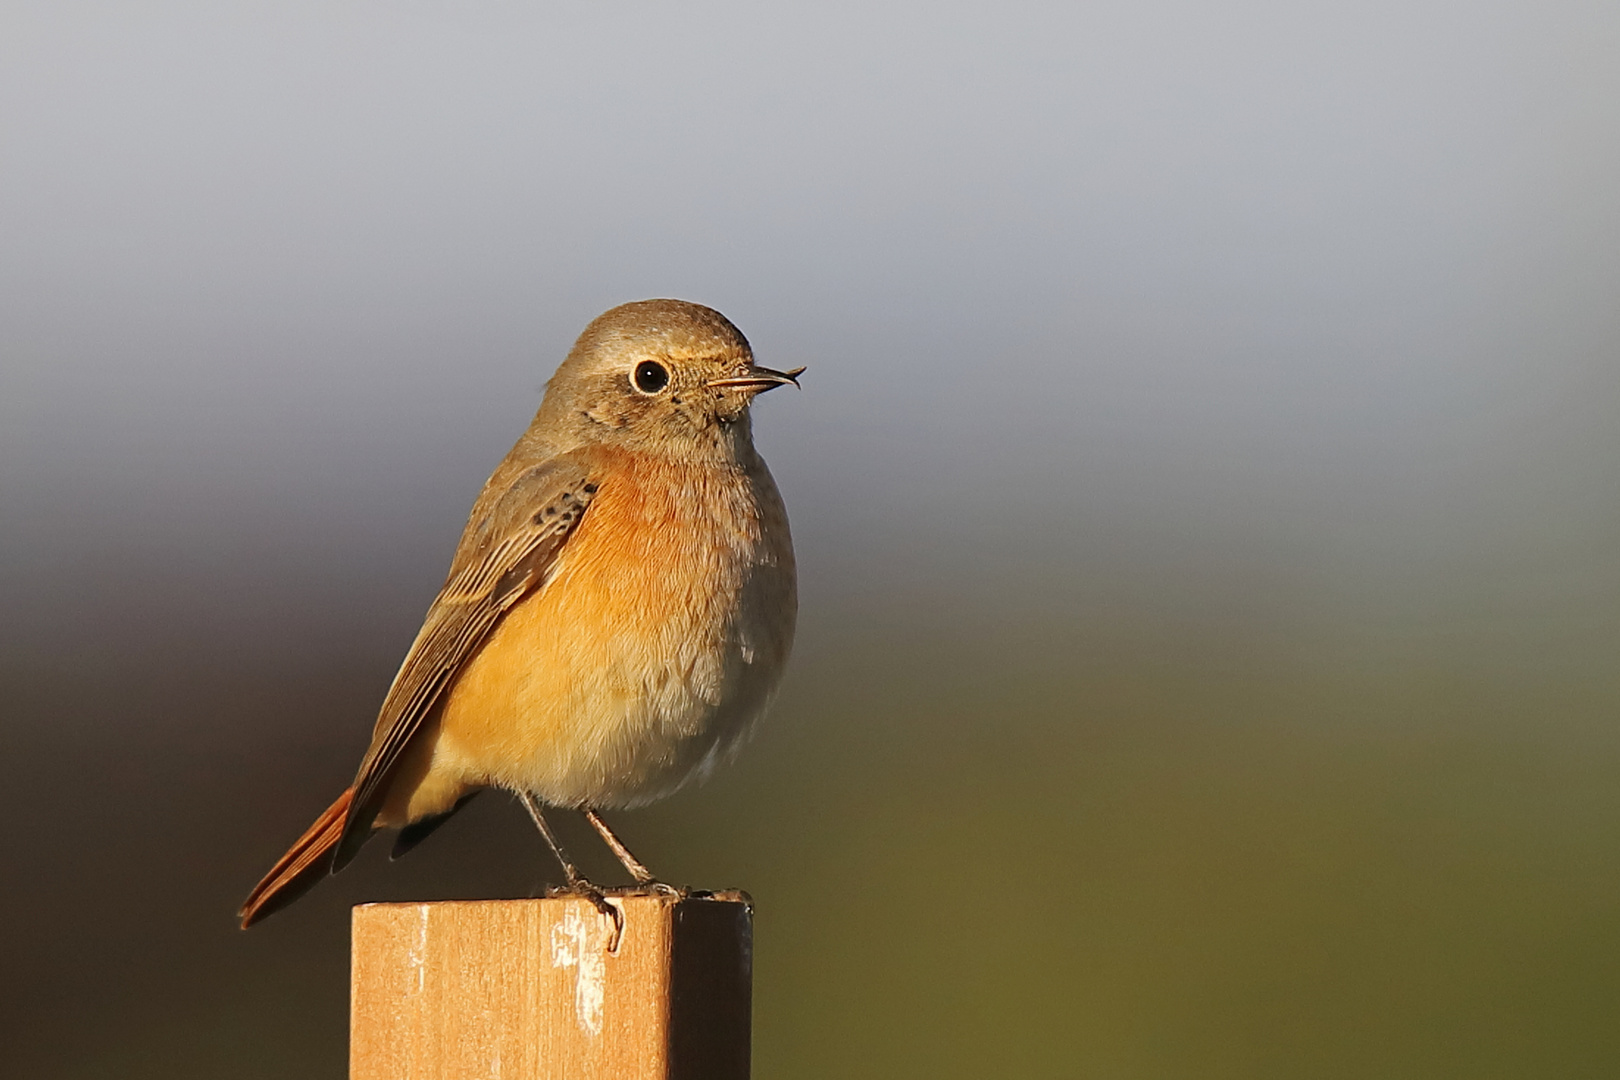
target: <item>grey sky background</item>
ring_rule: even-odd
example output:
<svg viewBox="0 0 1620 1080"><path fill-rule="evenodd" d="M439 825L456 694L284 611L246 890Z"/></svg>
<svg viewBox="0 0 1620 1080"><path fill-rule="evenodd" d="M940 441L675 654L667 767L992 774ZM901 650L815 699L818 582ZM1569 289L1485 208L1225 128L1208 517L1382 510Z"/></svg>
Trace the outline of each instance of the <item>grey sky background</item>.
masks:
<svg viewBox="0 0 1620 1080"><path fill-rule="evenodd" d="M435 3L383 4L7 4L0 21L0 453L9 577L24 598L117 551L196 572L259 559L435 578L477 484L529 418L545 379L585 321L613 303L660 294L703 301L730 314L769 364L810 366L805 393L766 400L757 429L793 507L811 593L983 589L1016 607L1083 603L1066 586L1131 573L1190 604L1262 605L1267 589L1304 589L1281 606L1440 604L1533 605L1613 590L1620 325L1620 13L1601 3L806 5Z"/></svg>

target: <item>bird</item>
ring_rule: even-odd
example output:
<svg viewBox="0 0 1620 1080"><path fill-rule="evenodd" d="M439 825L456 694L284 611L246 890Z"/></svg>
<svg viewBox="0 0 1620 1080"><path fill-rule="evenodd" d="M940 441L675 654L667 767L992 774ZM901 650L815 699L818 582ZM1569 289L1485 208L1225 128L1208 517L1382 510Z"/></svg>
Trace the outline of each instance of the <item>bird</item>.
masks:
<svg viewBox="0 0 1620 1080"><path fill-rule="evenodd" d="M600 889L581 875L548 826L546 809L581 811L640 886L662 886L602 820L601 810L642 806L672 793L731 757L775 695L792 647L797 611L796 565L786 510L771 473L753 445L750 405L763 392L797 382L803 368L783 372L757 365L745 336L718 310L679 300L653 299L616 306L590 322L549 381L534 420L494 471L476 499L445 579L385 696L354 782L323 812L253 889L237 913L244 930L279 910L349 863L374 832L395 828L394 858L416 846L483 789L505 789L522 803L562 867L567 886L605 908Z"/></svg>

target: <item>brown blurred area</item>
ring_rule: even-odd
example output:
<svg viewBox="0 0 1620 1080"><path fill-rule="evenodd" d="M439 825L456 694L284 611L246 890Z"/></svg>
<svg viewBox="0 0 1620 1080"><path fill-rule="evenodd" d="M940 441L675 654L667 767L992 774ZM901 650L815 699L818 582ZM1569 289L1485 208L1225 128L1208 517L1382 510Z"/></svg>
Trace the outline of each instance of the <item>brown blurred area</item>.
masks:
<svg viewBox="0 0 1620 1080"><path fill-rule="evenodd" d="M762 402L757 434L790 506L804 579L800 643L777 707L734 766L665 803L614 819L628 843L665 877L757 898L756 1069L760 1077L1595 1077L1620 1067L1620 425L1620 153L1615 14L1583 4L1306 8L1259 3L960 6L602 8L414 0L406 5L10 5L0 17L0 843L0 1075L45 1079L344 1075L348 906L369 900L535 895L554 870L510 800L490 792L408 858L390 864L384 844L259 929L238 932L231 914L255 879L352 775L383 692L435 589L478 485L523 426L574 333L612 303L667 294L713 304L736 320L771 367L809 366L802 391ZM615 881L613 863L574 820L562 827L590 872Z"/></svg>
<svg viewBox="0 0 1620 1080"><path fill-rule="evenodd" d="M1405 623L1298 613L1316 596L1273 596L1271 619L1217 609L1278 586L1262 569L1231 578L1214 612L1188 603L1189 581L1234 569L1116 565L1066 578L1002 576L998 608L983 589L842 596L813 552L802 651L776 713L734 769L664 805L620 817L626 833L666 873L707 886L746 885L758 898L757 1067L762 1075L1198 1075L1215 1076L1366 1075L1402 1062L1429 1076L1595 1075L1615 1056L1619 811L1612 621L1569 609L1504 623L1455 615ZM5 759L18 764L5 788L6 1067L13 1076L341 1075L344 1061L347 905L372 899L533 895L552 871L523 817L493 792L412 857L391 865L379 849L259 930L237 932L230 915L246 886L348 775L427 581L320 580L324 570L243 544L240 566L182 573L108 547L115 574L76 564L25 600L7 632ZM612 867L577 827L569 832L593 870L612 880ZM906 561L889 550L869 570Z"/></svg>

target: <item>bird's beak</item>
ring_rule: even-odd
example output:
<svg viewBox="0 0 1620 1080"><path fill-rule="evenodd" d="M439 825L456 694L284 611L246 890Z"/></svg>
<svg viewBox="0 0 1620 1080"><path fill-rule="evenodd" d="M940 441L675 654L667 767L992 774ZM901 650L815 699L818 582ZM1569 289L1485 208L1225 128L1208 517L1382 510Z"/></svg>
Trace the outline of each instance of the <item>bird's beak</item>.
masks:
<svg viewBox="0 0 1620 1080"><path fill-rule="evenodd" d="M737 389L759 393L784 385L790 384L799 387L798 377L806 369L802 367L787 372L783 372L751 364L738 375L710 381L706 385L710 387Z"/></svg>

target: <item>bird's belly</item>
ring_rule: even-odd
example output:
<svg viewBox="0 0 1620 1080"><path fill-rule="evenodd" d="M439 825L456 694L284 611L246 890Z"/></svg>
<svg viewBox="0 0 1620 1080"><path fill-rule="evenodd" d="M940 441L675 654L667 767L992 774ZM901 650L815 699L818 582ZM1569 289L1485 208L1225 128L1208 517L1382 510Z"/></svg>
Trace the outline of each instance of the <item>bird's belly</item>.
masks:
<svg viewBox="0 0 1620 1080"><path fill-rule="evenodd" d="M781 559L736 529L723 537L704 536L699 522L683 522L674 530L625 529L594 505L549 584L509 611L451 690L440 721L430 771L463 781L530 791L552 805L603 807L635 805L667 795L725 754L769 703L790 647L795 605L791 552Z"/></svg>

